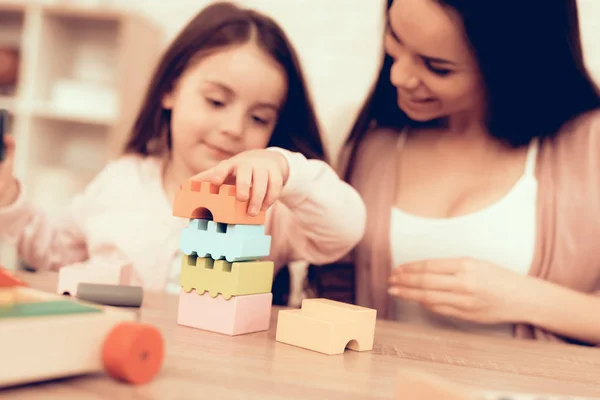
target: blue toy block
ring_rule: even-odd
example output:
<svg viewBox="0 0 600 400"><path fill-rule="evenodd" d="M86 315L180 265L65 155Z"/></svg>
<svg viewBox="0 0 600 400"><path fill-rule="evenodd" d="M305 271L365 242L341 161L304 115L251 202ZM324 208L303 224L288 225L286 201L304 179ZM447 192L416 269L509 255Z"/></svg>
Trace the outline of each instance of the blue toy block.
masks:
<svg viewBox="0 0 600 400"><path fill-rule="evenodd" d="M210 257L216 260L224 258L229 262L257 260L270 254L271 236L265 234L265 225L226 224L204 219L191 219L187 227L183 228L180 238L180 248L186 256L194 253L199 257Z"/></svg>

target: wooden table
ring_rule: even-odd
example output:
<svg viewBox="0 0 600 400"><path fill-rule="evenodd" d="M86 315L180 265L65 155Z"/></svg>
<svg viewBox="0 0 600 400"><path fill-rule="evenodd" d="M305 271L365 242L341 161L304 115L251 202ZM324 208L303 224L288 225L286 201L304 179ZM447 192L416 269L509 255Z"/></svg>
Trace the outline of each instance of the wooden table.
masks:
<svg viewBox="0 0 600 400"><path fill-rule="evenodd" d="M0 392L0 398L37 399L191 399L199 398L218 399L392 399L395 375L400 368L408 368L429 372L476 389L600 397L600 350L568 345L485 337L416 327L388 321L377 321L374 351L361 353L350 351L338 356L329 356L280 343L275 341L277 307L273 312L271 329L267 332L231 337L180 326L176 322L177 297L161 293L146 292L140 315L141 321L153 324L161 329L166 341L166 358L160 375L152 383L138 387L117 383L103 375L79 377L21 387ZM23 273L19 276L34 287L51 291L56 286L56 274Z"/></svg>

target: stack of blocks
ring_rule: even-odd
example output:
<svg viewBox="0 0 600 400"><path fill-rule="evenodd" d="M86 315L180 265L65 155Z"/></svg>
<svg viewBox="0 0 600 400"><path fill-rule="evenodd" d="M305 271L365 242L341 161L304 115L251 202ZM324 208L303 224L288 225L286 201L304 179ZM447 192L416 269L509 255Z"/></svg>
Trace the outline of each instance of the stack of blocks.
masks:
<svg viewBox="0 0 600 400"><path fill-rule="evenodd" d="M248 202L236 200L236 188L232 185L215 185L211 182L190 181L183 184L176 193L173 208L173 216L189 219L189 225L181 231L180 246L183 255L181 265L178 324L204 330L231 335L236 335L269 330L272 304L273 261L259 261L270 254L271 237L265 234L265 210L256 216L247 215Z"/></svg>

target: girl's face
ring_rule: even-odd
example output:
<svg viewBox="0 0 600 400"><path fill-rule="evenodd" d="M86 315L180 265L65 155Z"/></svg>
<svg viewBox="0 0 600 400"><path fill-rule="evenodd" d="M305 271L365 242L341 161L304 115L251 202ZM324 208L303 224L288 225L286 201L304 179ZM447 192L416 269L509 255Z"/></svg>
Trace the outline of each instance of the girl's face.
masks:
<svg viewBox="0 0 600 400"><path fill-rule="evenodd" d="M397 89L397 99L399 107L414 121L427 121L443 117L482 112L484 101L483 91L479 72L462 30L460 21L447 9L434 0L395 0L388 13L388 24L385 37L385 50L394 60L390 78L392 83Z"/></svg>
<svg viewBox="0 0 600 400"><path fill-rule="evenodd" d="M215 166L219 162L247 150L265 148L269 141L287 94L287 75L279 64L252 41L245 44L227 47L209 54L192 63L177 81L173 90L165 95L162 100L163 107L171 110L171 142L174 162L183 163L193 175Z"/></svg>

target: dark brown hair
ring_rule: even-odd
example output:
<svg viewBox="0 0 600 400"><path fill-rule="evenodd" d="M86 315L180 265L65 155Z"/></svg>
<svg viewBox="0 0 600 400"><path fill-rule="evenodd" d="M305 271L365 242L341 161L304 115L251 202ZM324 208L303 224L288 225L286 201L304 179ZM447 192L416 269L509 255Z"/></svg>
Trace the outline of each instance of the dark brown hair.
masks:
<svg viewBox="0 0 600 400"><path fill-rule="evenodd" d="M173 88L176 81L190 64L196 61L199 54L227 46L245 43L252 40L282 66L287 75L288 85L287 97L282 108L268 146L275 146L302 153L309 158L326 160L325 153L316 116L296 52L282 29L270 18L250 9L243 9L229 2L218 2L205 8L189 22L174 40L159 62L154 74L124 152L145 155L164 152L171 149L171 136L170 132L171 112L162 107L162 97Z"/></svg>
<svg viewBox="0 0 600 400"><path fill-rule="evenodd" d="M577 5L576 0L560 0L543 2L543 14L539 2L496 0L435 0L457 13L461 17L465 32L483 77L488 103L488 128L492 136L513 147L526 145L535 137L551 139L568 120L600 106L600 99L597 88L585 68L581 47ZM390 80L390 70L394 61L388 55L384 55L381 72L348 138L351 149L344 176L345 180L350 180L355 164L356 155L365 136L370 130L378 128L392 128L398 131L407 126L423 125L411 120L397 105L397 92ZM394 1L388 0L388 9Z"/></svg>

